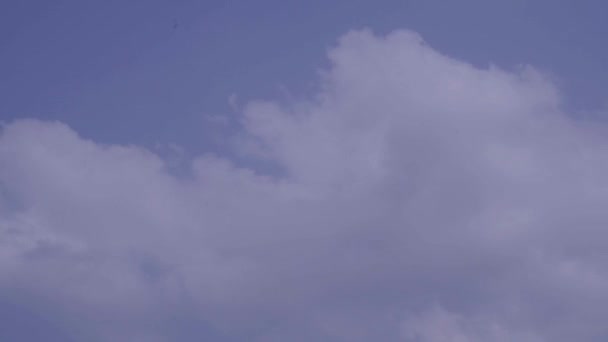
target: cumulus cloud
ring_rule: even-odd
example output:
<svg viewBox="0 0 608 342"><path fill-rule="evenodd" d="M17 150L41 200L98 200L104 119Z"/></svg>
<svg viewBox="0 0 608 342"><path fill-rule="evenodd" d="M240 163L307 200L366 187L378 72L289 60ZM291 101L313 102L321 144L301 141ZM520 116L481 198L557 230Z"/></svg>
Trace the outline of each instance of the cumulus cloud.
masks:
<svg viewBox="0 0 608 342"><path fill-rule="evenodd" d="M287 103L255 101L243 107L239 133L229 139L244 161L209 155L192 159L188 176L172 174L170 162L144 147L99 144L85 139L62 123L21 120L4 125L0 138L0 310L2 339L39 341L32 331L41 331L48 341L394 341L417 342L524 341L601 341L608 335L604 324L608 294L608 262L605 251L608 195L608 144L599 123L581 122L561 111L559 94L552 82L530 66L511 71L492 67L480 69L438 53L413 32L397 31L381 38L366 30L347 33L329 53L331 66L322 73L318 92L307 99ZM276 165L272 172L257 166Z"/></svg>

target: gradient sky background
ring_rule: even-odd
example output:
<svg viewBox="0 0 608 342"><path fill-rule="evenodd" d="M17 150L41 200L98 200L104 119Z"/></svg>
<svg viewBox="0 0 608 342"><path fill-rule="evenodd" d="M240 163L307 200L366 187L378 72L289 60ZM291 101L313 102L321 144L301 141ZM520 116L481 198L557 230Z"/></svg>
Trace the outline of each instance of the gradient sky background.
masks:
<svg viewBox="0 0 608 342"><path fill-rule="evenodd" d="M241 103L251 99L284 97L291 93L302 96L314 89L317 68L327 64L326 51L348 30L368 27L381 34L402 28L415 30L433 47L450 56L481 66L492 64L509 69L524 64L530 64L553 75L565 95L566 104L577 111L595 111L605 106L608 86L608 49L603 42L608 33L607 4L600 0L514 0L510 1L482 0L445 1L432 0L326 1L232 1L151 0L147 1L26 1L4 0L0 6L0 114L3 120L31 117L65 122L86 137L105 142L136 143L151 146L157 143L173 142L195 152L217 148L217 127L205 120L206 115L231 114L228 97L234 94Z"/></svg>
<svg viewBox="0 0 608 342"><path fill-rule="evenodd" d="M597 0L525 0L176 1L28 1L2 0L0 4L0 341L167 342L171 341L266 342L535 342L606 341L608 309L608 133L607 2Z"/></svg>

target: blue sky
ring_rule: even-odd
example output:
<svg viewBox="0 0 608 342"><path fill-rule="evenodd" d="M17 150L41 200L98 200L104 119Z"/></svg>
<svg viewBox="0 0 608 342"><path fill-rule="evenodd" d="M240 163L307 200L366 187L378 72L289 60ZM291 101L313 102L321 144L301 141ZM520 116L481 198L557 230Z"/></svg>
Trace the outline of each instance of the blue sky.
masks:
<svg viewBox="0 0 608 342"><path fill-rule="evenodd" d="M608 187L607 89L606 4L600 1L394 0L368 1L6 1L0 6L0 341L167 342L171 341L324 342L535 342L606 341L608 309L608 262L606 258Z"/></svg>
<svg viewBox="0 0 608 342"><path fill-rule="evenodd" d="M482 1L478 0L452 1L391 0L371 1L161 1L6 1L1 4L0 72L2 76L0 112L4 120L31 117L66 122L87 137L107 142L141 143L149 146L172 141L196 152L217 148L217 127L211 127L204 117L211 114L230 114L228 99L232 93L242 102L252 99L307 95L316 87L317 69L327 65L326 52L347 30L368 27L381 34L400 28L415 30L432 46L445 54L482 66L493 64L509 69L524 64L533 65L553 75L565 94L565 103L576 110L594 111L604 107L608 73L602 63L608 59L608 50L602 42L608 30L605 18L606 4L601 1Z"/></svg>

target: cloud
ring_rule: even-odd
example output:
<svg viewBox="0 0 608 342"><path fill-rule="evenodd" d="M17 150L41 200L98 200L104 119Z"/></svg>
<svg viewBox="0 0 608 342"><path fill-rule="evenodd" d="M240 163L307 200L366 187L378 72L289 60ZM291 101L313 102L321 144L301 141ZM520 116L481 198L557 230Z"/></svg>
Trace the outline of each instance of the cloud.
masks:
<svg viewBox="0 0 608 342"><path fill-rule="evenodd" d="M497 323L493 322L486 317L465 317L461 315L448 312L442 308L436 306L430 308L426 311L415 316L409 318L404 321L403 328L405 340L411 341L430 342L443 342L447 341L460 342L478 342L492 341L497 342L518 341L527 342L540 341L540 339L532 335L524 333L506 330Z"/></svg>
<svg viewBox="0 0 608 342"><path fill-rule="evenodd" d="M12 318L0 331L4 339L33 340L30 329L42 329L50 341L371 341L601 341L608 333L605 328L608 264L605 255L608 191L608 145L599 123L578 121L561 110L559 93L551 81L530 66L510 71L490 67L482 70L434 51L415 33L400 30L380 38L365 30L347 33L329 53L331 67L322 73L317 94L287 103L253 101L243 108L240 133L229 139L243 160L205 154L192 160L188 176L173 174L169 161L143 147L99 144L85 139L62 123L22 120L4 125L0 138L0 308L0 316ZM258 165L276 165L271 173Z"/></svg>

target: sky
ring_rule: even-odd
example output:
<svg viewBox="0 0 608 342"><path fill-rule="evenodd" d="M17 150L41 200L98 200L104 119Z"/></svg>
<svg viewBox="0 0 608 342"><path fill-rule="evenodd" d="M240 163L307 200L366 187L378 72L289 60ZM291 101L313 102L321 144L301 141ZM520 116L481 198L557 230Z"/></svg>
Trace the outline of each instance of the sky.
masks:
<svg viewBox="0 0 608 342"><path fill-rule="evenodd" d="M606 341L608 308L608 212L607 69L607 5L601 1L396 0L226 1L26 1L4 0L0 8L0 341L244 341L529 342Z"/></svg>

